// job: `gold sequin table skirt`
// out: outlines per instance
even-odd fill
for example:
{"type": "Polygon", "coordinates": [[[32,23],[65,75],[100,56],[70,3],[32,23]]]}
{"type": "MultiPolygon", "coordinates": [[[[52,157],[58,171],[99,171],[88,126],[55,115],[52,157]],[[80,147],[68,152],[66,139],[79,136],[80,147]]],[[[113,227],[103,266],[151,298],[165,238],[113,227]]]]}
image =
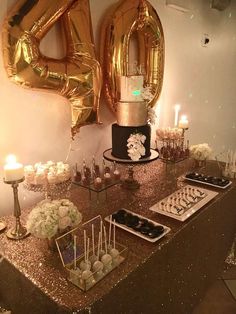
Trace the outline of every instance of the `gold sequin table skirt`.
{"type": "MultiPolygon", "coordinates": [[[[108,192],[108,199],[94,205],[89,199],[88,193],[85,189],[73,187],[71,197],[83,213],[84,221],[98,214],[105,216],[122,207],[132,210],[156,221],[171,227],[171,232],[159,242],[155,244],[149,243],[122,230],[117,230],[117,241],[127,246],[129,251],[127,260],[119,267],[86,293],[81,291],[66,280],[65,271],[57,254],[49,252],[45,241],[30,237],[18,242],[7,240],[5,233],[0,234],[0,253],[2,257],[0,265],[0,299],[16,314],[98,313],[107,314],[116,313],[173,314],[190,314],[193,308],[203,296],[207,288],[219,274],[233,240],[236,229],[236,192],[235,183],[225,191],[221,191],[217,197],[187,221],[183,223],[150,211],[149,207],[177,189],[183,182],[176,179],[191,168],[193,164],[190,160],[181,162],[175,165],[166,165],[159,160],[147,164],[136,165],[135,174],[141,184],[141,188],[134,192],[123,190],[118,186],[112,187],[108,192]]],[[[215,162],[208,162],[207,171],[215,173],[215,162]]],[[[13,217],[5,217],[9,226],[13,223],[13,217]]],[[[27,214],[29,210],[23,210],[23,219],[27,214]]]]}

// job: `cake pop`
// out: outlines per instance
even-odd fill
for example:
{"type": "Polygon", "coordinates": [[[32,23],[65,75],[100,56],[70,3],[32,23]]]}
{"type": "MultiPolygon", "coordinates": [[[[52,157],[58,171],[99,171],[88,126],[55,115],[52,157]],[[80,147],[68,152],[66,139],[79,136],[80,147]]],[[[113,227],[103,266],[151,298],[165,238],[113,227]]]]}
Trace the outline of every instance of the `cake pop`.
{"type": "MultiPolygon", "coordinates": [[[[91,268],[91,263],[88,259],[87,261],[87,256],[86,251],[87,253],[87,246],[86,248],[87,243],[86,238],[87,240],[86,235],[86,230],[84,230],[84,261],[83,259],[80,263],[80,269],[83,271],[92,269],[91,268]]],[[[89,242],[89,239],[88,240],[89,242]]]]}
{"type": "Polygon", "coordinates": [[[107,272],[111,271],[112,267],[112,258],[110,254],[108,254],[107,242],[106,231],[105,227],[104,225],[104,230],[105,246],[105,253],[102,257],[101,260],[104,266],[104,272],[109,273],[107,272]]]}
{"type": "Polygon", "coordinates": [[[114,160],[113,167],[113,171],[114,179],[116,180],[120,180],[121,175],[119,170],[118,170],[116,166],[116,162],[114,160]]]}
{"type": "Polygon", "coordinates": [[[94,226],[92,223],[92,253],[94,253],[90,256],[89,260],[91,263],[92,266],[96,260],[97,261],[98,258],[97,257],[95,253],[95,245],[94,230],[94,226]]]}
{"type": "Polygon", "coordinates": [[[102,187],[102,179],[99,177],[95,177],[94,182],[94,187],[97,189],[101,189],[102,187]]]}
{"type": "Polygon", "coordinates": [[[74,179],[76,182],[80,182],[82,178],[81,172],[79,171],[78,170],[77,164],[76,162],[75,171],[75,175],[74,179]]]}
{"type": "Polygon", "coordinates": [[[100,177],[100,168],[98,164],[96,164],[94,155],[93,158],[92,162],[93,166],[93,171],[95,172],[96,176],[96,177],[100,177]]]}
{"type": "Polygon", "coordinates": [[[103,249],[103,223],[101,219],[100,226],[100,234],[101,238],[100,241],[100,252],[99,256],[101,260],[102,256],[106,253],[105,252],[103,249]]]}
{"type": "Polygon", "coordinates": [[[74,251],[74,256],[73,267],[70,271],[70,279],[74,284],[78,285],[79,278],[81,274],[81,270],[77,267],[77,237],[78,236],[74,235],[74,241],[73,245],[74,251]]]}
{"type": "MultiPolygon", "coordinates": [[[[109,252],[112,258],[112,262],[113,266],[118,264],[119,262],[119,252],[116,248],[116,236],[115,229],[116,227],[114,223],[113,226],[113,248],[111,248],[109,252]]],[[[111,222],[111,218],[110,216],[110,220],[111,222]]]]}
{"type": "Polygon", "coordinates": [[[105,160],[103,157],[103,173],[106,174],[104,173],[109,173],[109,175],[111,171],[109,166],[106,166],[105,160]]]}
{"type": "Polygon", "coordinates": [[[86,163],[84,158],[83,160],[83,172],[84,176],[88,179],[89,182],[91,178],[91,172],[90,168],[86,166],[86,163]]]}
{"type": "Polygon", "coordinates": [[[100,252],[101,238],[101,232],[99,232],[98,241],[97,259],[94,263],[92,267],[92,269],[95,273],[95,276],[97,280],[101,279],[104,275],[103,270],[104,266],[102,262],[99,259],[100,252]]]}
{"type": "Polygon", "coordinates": [[[89,246],[90,240],[88,237],[87,242],[87,246],[85,254],[85,261],[87,265],[90,265],[90,268],[85,268],[87,269],[83,270],[81,277],[82,281],[85,286],[86,291],[88,287],[93,285],[95,282],[93,275],[90,269],[91,269],[91,264],[89,260],[89,246]]]}
{"type": "Polygon", "coordinates": [[[111,233],[112,229],[111,231],[112,225],[112,217],[110,214],[109,219],[109,227],[108,242],[108,250],[109,252],[112,248],[111,243],[111,233]]]}
{"type": "Polygon", "coordinates": [[[105,185],[107,185],[111,184],[111,174],[108,172],[107,171],[104,175],[104,181],[105,185]]]}

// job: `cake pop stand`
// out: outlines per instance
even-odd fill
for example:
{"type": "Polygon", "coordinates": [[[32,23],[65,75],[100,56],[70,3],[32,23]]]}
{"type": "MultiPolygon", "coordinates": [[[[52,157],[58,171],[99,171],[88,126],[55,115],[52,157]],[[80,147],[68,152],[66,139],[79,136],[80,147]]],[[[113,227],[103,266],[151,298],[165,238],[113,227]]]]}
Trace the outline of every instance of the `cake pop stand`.
{"type": "Polygon", "coordinates": [[[159,155],[157,151],[153,149],[151,149],[151,154],[149,157],[141,159],[137,161],[135,161],[128,159],[123,159],[117,158],[112,155],[112,150],[111,148],[104,151],[103,156],[106,160],[110,161],[114,161],[121,164],[128,164],[128,177],[124,180],[122,182],[122,187],[129,190],[134,190],[139,189],[140,185],[140,184],[134,177],[134,167],[139,164],[143,163],[147,163],[155,160],[158,159],[159,155]]]}

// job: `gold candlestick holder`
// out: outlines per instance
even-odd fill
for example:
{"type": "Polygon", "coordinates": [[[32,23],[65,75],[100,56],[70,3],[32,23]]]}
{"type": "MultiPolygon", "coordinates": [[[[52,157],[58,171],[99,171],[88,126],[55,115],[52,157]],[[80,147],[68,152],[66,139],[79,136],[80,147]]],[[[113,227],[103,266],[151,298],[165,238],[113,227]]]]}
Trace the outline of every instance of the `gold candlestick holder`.
{"type": "Polygon", "coordinates": [[[4,229],[5,231],[6,225],[6,223],[1,220],[0,221],[0,231],[1,233],[4,229]]]}
{"type": "Polygon", "coordinates": [[[14,215],[16,219],[15,224],[15,226],[8,231],[7,232],[7,237],[10,239],[15,240],[19,240],[24,238],[28,236],[30,234],[24,226],[22,226],[20,219],[21,214],[21,210],[18,197],[18,189],[19,183],[21,183],[23,182],[25,178],[23,178],[15,181],[8,181],[4,179],[4,183],[6,184],[10,184],[11,185],[13,189],[14,201],[14,215]]]}

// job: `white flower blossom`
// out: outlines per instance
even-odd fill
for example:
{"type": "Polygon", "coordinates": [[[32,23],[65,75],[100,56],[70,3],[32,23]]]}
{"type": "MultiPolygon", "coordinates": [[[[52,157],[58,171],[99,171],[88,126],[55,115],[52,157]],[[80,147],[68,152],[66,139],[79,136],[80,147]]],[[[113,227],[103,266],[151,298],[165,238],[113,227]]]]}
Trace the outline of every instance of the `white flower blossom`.
{"type": "Polygon", "coordinates": [[[144,156],[146,151],[144,145],[146,138],[146,136],[140,133],[135,133],[137,134],[131,134],[127,141],[128,152],[128,156],[134,161],[138,161],[142,156],[144,156]]]}
{"type": "Polygon", "coordinates": [[[72,222],[70,217],[66,216],[60,219],[59,220],[59,229],[63,230],[70,226],[71,226],[72,222]]]}
{"type": "Polygon", "coordinates": [[[55,201],[45,200],[40,202],[36,206],[30,213],[28,217],[27,224],[27,228],[30,233],[36,237],[44,239],[45,238],[51,238],[57,234],[58,230],[63,230],[69,227],[74,227],[78,225],[82,220],[82,216],[75,205],[70,201],[66,199],[61,200],[53,200],[55,201]]]}

